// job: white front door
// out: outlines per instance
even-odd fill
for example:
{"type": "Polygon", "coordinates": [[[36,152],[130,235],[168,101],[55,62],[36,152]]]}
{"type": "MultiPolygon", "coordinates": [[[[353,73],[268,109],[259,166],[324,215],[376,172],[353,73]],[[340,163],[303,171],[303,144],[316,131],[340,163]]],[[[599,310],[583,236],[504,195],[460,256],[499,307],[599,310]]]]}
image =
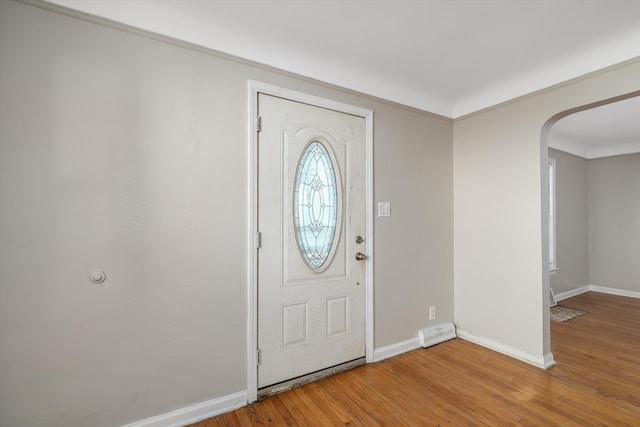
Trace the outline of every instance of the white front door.
{"type": "Polygon", "coordinates": [[[258,111],[261,118],[261,130],[258,137],[258,227],[261,237],[261,246],[258,252],[258,345],[260,352],[260,363],[258,367],[258,387],[261,388],[360,358],[365,357],[365,261],[356,259],[357,254],[365,252],[364,238],[366,234],[365,195],[365,118],[263,94],[258,94],[258,111]]]}

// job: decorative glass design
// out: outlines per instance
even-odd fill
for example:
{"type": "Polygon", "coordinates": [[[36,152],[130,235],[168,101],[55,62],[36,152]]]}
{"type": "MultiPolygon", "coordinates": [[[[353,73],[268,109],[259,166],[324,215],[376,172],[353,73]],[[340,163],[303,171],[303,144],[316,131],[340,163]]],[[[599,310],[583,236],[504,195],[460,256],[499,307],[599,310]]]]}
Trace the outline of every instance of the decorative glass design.
{"type": "Polygon", "coordinates": [[[333,248],[339,232],[339,177],[329,152],[322,142],[315,140],[307,145],[299,160],[297,168],[293,190],[293,221],[298,249],[304,261],[311,270],[318,272],[324,270],[329,264],[333,248]]]}

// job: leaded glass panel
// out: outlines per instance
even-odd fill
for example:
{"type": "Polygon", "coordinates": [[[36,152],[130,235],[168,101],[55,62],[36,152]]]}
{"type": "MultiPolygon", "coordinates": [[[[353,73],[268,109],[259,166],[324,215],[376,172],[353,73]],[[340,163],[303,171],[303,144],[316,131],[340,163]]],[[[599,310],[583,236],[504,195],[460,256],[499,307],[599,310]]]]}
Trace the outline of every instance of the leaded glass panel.
{"type": "Polygon", "coordinates": [[[299,160],[297,168],[293,191],[293,218],[297,247],[304,261],[311,270],[322,271],[328,265],[339,230],[339,191],[338,186],[339,178],[331,156],[329,152],[322,142],[315,140],[307,145],[299,160]]]}

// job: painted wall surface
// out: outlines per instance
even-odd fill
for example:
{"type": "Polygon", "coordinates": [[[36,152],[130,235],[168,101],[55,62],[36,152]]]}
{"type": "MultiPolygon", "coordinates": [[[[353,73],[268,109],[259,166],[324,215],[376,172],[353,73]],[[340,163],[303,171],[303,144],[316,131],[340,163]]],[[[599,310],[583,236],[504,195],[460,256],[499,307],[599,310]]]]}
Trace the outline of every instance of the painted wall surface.
{"type": "MultiPolygon", "coordinates": [[[[555,274],[550,276],[550,286],[556,294],[573,290],[589,285],[588,234],[587,171],[588,161],[581,157],[555,149],[549,149],[549,157],[556,159],[556,245],[558,270],[555,274]]],[[[553,133],[553,126],[549,132],[553,133]]]]}
{"type": "Polygon", "coordinates": [[[636,61],[505,105],[454,121],[454,301],[456,326],[472,335],[518,353],[539,364],[550,356],[548,305],[548,234],[546,190],[547,152],[546,140],[541,144],[542,127],[548,130],[550,118],[564,111],[638,90],[640,79],[640,62],[636,61]]]}
{"type": "Polygon", "coordinates": [[[384,117],[394,126],[382,126],[380,114],[376,115],[374,177],[376,212],[378,202],[391,202],[391,217],[376,217],[375,230],[375,320],[376,348],[417,337],[419,329],[453,320],[453,253],[452,132],[452,126],[436,126],[420,114],[395,109],[384,117]],[[437,319],[428,322],[428,306],[437,306],[437,319]],[[412,325],[404,330],[399,329],[398,325],[412,325]]]}
{"type": "Polygon", "coordinates": [[[588,207],[589,221],[589,279],[591,285],[640,292],[640,267],[639,263],[640,245],[640,153],[588,160],[588,177],[589,199],[588,207]]]}
{"type": "Polygon", "coordinates": [[[379,347],[415,338],[419,329],[453,319],[453,267],[452,122],[273,71],[110,28],[13,1],[1,1],[0,6],[0,386],[0,426],[118,426],[246,389],[248,206],[247,80],[253,79],[374,110],[374,202],[390,201],[392,217],[375,219],[375,347],[379,347]],[[108,274],[105,284],[90,284],[88,274],[100,268],[108,274]],[[438,320],[429,323],[427,305],[438,306],[438,320]]]}

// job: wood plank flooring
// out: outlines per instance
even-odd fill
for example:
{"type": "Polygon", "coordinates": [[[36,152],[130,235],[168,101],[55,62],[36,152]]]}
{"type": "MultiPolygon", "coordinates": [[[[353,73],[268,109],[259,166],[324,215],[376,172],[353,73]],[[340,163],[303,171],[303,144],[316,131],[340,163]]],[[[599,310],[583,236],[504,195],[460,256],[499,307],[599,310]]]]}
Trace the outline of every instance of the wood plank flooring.
{"type": "Polygon", "coordinates": [[[380,362],[360,367],[192,425],[198,427],[239,426],[478,426],[640,426],[640,299],[635,299],[590,292],[562,301],[559,305],[585,310],[586,314],[563,323],[551,322],[552,349],[557,365],[546,371],[460,339],[452,340],[427,349],[420,349],[380,362]]]}

